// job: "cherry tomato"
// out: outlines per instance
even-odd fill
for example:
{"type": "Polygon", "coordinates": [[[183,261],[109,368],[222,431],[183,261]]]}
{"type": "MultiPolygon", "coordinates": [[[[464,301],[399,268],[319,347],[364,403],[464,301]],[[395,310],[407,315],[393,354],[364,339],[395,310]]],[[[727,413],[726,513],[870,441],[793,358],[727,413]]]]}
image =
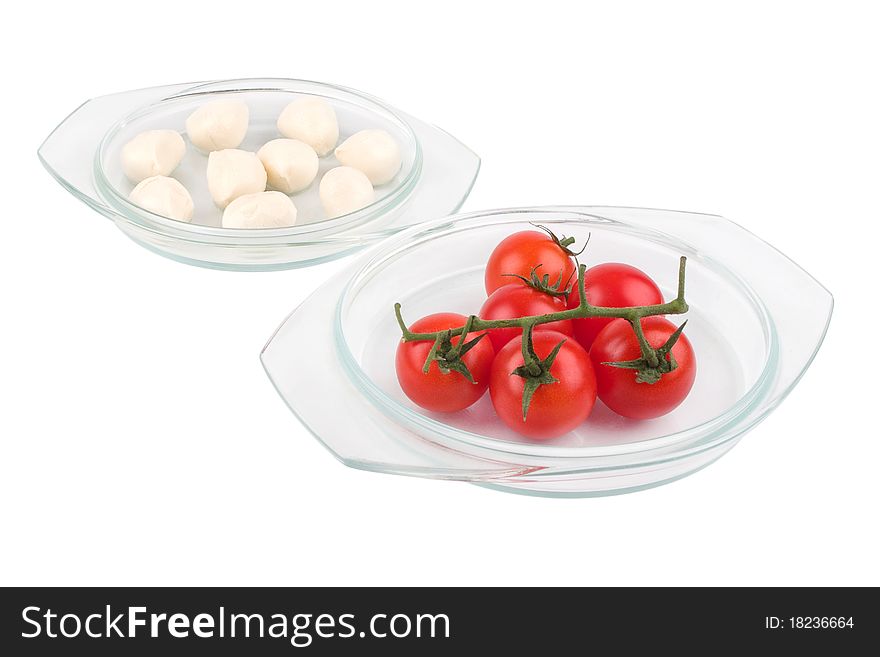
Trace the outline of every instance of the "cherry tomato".
{"type": "Polygon", "coordinates": [[[596,401],[596,382],[589,355],[576,341],[561,333],[553,331],[541,331],[533,333],[533,344],[536,355],[543,360],[548,356],[560,341],[565,340],[550,368],[550,374],[559,381],[541,385],[534,393],[528,410],[527,419],[523,420],[522,400],[526,379],[511,372],[524,364],[520,341],[511,341],[500,350],[493,363],[489,388],[492,402],[498,416],[507,426],[524,435],[536,440],[545,440],[559,436],[574,429],[588,418],[596,401]]]}
{"type": "MultiPolygon", "coordinates": [[[[566,310],[566,303],[563,297],[555,297],[520,282],[502,286],[493,292],[484,303],[478,314],[479,318],[488,320],[517,318],[558,312],[566,310]]],[[[505,328],[503,329],[490,329],[488,333],[496,353],[511,340],[522,335],[522,328],[505,328]]],[[[535,326],[535,331],[544,330],[555,330],[569,336],[573,335],[572,320],[561,320],[535,326]]]]}
{"type": "Polygon", "coordinates": [[[541,265],[537,272],[539,276],[548,275],[551,283],[555,283],[561,273],[563,287],[568,280],[574,281],[575,266],[569,254],[548,235],[537,231],[522,231],[510,235],[498,244],[490,256],[485,270],[485,286],[487,294],[492,294],[495,290],[516,280],[505,274],[512,274],[529,278],[534,268],[541,265]]]}
{"type": "MultiPolygon", "coordinates": [[[[662,293],[652,279],[639,269],[622,263],[604,263],[588,269],[584,276],[584,285],[587,301],[594,306],[615,307],[622,307],[663,304],[662,293]]],[[[575,337],[584,348],[589,350],[600,331],[615,319],[594,317],[573,320],[575,337]]],[[[568,298],[568,308],[576,308],[579,304],[579,294],[576,282],[568,298]]]]}
{"type": "MultiPolygon", "coordinates": [[[[680,335],[671,352],[677,364],[675,369],[665,374],[655,383],[638,383],[635,370],[613,367],[602,363],[635,360],[642,356],[633,327],[625,319],[615,319],[602,330],[596,338],[589,353],[595,370],[599,398],[613,411],[625,417],[637,419],[655,418],[667,414],[681,404],[692,388],[696,373],[696,362],[693,349],[685,334],[680,335]]],[[[656,348],[662,346],[677,329],[676,325],[662,317],[655,316],[642,319],[643,332],[649,344],[656,348]]]]}
{"type": "MultiPolygon", "coordinates": [[[[423,367],[434,341],[401,341],[397,349],[395,362],[397,377],[403,391],[414,403],[429,411],[448,412],[462,410],[476,402],[487,390],[494,351],[491,341],[485,336],[461,358],[474,379],[473,383],[458,371],[441,372],[436,361],[432,362],[427,373],[423,373],[423,367]]],[[[437,313],[425,317],[413,323],[409,330],[415,333],[430,333],[464,325],[467,320],[465,316],[453,313],[437,313]]],[[[480,333],[469,333],[466,341],[473,339],[480,333]]],[[[455,336],[450,340],[457,345],[461,336],[455,336]]]]}

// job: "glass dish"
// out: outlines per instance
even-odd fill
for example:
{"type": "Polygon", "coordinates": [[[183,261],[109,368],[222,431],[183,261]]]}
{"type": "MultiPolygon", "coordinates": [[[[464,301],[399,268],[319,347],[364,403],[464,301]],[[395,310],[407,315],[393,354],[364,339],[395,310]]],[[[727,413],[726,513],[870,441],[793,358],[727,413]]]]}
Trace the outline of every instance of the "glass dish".
{"type": "Polygon", "coordinates": [[[455,212],[467,198],[479,169],[479,158],[449,134],[392,108],[377,99],[350,89],[316,82],[281,79],[248,79],[157,87],[105,96],[86,102],[63,121],[40,146],[38,154],[45,167],[69,192],[109,218],[132,239],[149,249],[179,261],[209,267],[238,270],[268,270],[306,266],[339,257],[385,237],[414,222],[455,212]],[[324,214],[317,195],[319,177],[328,169],[339,164],[332,154],[321,159],[318,176],[309,188],[292,196],[298,210],[298,224],[290,228],[249,230],[220,228],[221,211],[210,201],[205,174],[207,156],[188,143],[187,154],[173,174],[192,194],[196,209],[192,223],[179,222],[144,210],[127,200],[133,185],[123,176],[119,160],[122,146],[139,132],[152,129],[175,129],[183,132],[186,116],[206,102],[222,97],[244,100],[250,108],[250,128],[241,149],[256,150],[268,140],[280,137],[274,122],[287,103],[306,94],[323,97],[334,107],[339,121],[341,141],[364,128],[384,128],[400,143],[403,160],[402,168],[392,181],[376,188],[376,202],[355,212],[328,220],[324,214]]]}
{"type": "Polygon", "coordinates": [[[556,207],[498,210],[459,215],[413,227],[382,242],[318,290],[287,318],[263,350],[262,362],[276,389],[305,426],[346,465],[381,472],[467,481],[519,493],[562,496],[582,496],[621,493],[658,485],[686,475],[716,460],[780,403],[803,374],[823,340],[834,304],[829,292],[794,263],[743,228],[718,216],[661,210],[597,207],[556,207]],[[659,283],[668,299],[674,296],[679,255],[688,255],[687,296],[690,307],[687,334],[697,352],[698,376],[688,400],[666,417],[640,422],[617,417],[599,402],[590,419],[577,430],[549,442],[533,443],[508,430],[494,417],[488,395],[468,410],[454,414],[432,414],[416,407],[399,390],[392,362],[400,334],[391,309],[398,300],[408,322],[435,311],[474,312],[485,297],[482,272],[490,251],[505,235],[530,227],[532,221],[561,234],[591,241],[581,260],[588,265],[611,260],[625,261],[643,269],[659,283]]]}

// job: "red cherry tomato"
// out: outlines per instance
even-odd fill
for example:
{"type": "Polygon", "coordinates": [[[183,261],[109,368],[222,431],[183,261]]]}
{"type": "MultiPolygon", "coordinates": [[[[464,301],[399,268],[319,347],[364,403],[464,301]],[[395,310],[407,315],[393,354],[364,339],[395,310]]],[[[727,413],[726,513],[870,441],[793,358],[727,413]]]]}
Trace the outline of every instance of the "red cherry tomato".
{"type": "MultiPolygon", "coordinates": [[[[585,272],[584,285],[587,301],[594,306],[621,307],[651,305],[664,303],[660,289],[649,276],[637,268],[621,263],[606,263],[592,267],[585,272]]],[[[599,332],[606,326],[612,322],[613,318],[594,318],[573,319],[575,337],[584,348],[589,350],[599,332]]],[[[576,308],[579,304],[579,293],[575,282],[568,298],[568,308],[576,308]]]]}
{"type": "Polygon", "coordinates": [[[492,294],[495,290],[516,280],[506,275],[513,274],[528,278],[535,267],[542,265],[537,271],[539,276],[548,275],[551,283],[555,283],[561,273],[563,287],[568,280],[574,281],[575,266],[570,255],[547,234],[535,231],[522,231],[513,234],[501,241],[492,252],[487,263],[485,274],[485,286],[487,294],[492,294]]]}
{"type": "MultiPolygon", "coordinates": [[[[563,297],[554,297],[521,282],[502,286],[493,292],[484,303],[478,314],[481,319],[492,320],[517,318],[558,312],[566,310],[566,302],[563,297]]],[[[490,329],[488,333],[496,353],[511,340],[522,335],[522,328],[505,328],[503,329],[490,329]]],[[[535,331],[546,330],[555,330],[569,336],[574,335],[571,319],[535,325],[535,331]]]]}
{"type": "Polygon", "coordinates": [[[550,373],[559,381],[542,385],[534,392],[525,422],[523,418],[522,401],[525,384],[525,379],[511,372],[524,364],[519,341],[511,341],[500,350],[493,363],[489,388],[492,402],[498,416],[507,426],[524,435],[536,440],[545,440],[559,436],[574,429],[588,418],[596,401],[596,382],[589,355],[577,342],[564,334],[553,331],[540,331],[533,334],[534,351],[541,360],[545,359],[561,340],[565,340],[550,368],[550,373]]]}
{"type": "MultiPolygon", "coordinates": [[[[436,361],[431,363],[428,373],[423,372],[424,363],[433,345],[433,341],[401,341],[396,352],[396,373],[402,390],[414,403],[427,410],[441,412],[450,412],[462,410],[476,402],[485,392],[488,385],[494,353],[491,341],[486,336],[463,356],[462,360],[469,370],[475,382],[471,382],[461,373],[453,370],[446,374],[442,373],[436,361]]],[[[429,333],[465,325],[467,317],[453,313],[437,313],[425,317],[415,322],[410,328],[413,333],[429,333]]],[[[474,339],[480,333],[468,333],[466,341],[474,339]]],[[[461,336],[454,336],[451,341],[456,345],[461,336]]]]}
{"type": "MultiPolygon", "coordinates": [[[[677,407],[687,397],[694,383],[696,372],[696,362],[693,349],[685,334],[680,335],[671,352],[677,364],[677,368],[665,374],[655,383],[638,383],[635,370],[612,367],[602,363],[634,360],[641,357],[641,351],[633,328],[625,319],[615,319],[600,332],[593,343],[590,353],[596,376],[598,396],[611,410],[625,417],[637,419],[649,419],[665,415],[677,407]]],[[[676,325],[662,317],[655,316],[642,319],[643,332],[649,344],[656,348],[662,346],[677,329],[676,325]]]]}

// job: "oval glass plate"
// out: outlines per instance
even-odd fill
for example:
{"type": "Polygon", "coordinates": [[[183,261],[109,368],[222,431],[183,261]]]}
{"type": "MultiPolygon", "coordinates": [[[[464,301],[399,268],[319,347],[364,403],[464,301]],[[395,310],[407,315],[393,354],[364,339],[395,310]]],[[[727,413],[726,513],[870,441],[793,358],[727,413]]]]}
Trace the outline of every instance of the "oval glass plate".
{"type": "Polygon", "coordinates": [[[38,154],[45,167],[67,190],[116,223],[129,237],[155,252],[191,264],[232,270],[267,270],[307,266],[345,255],[427,217],[441,216],[457,211],[469,193],[479,169],[480,158],[450,135],[403,113],[370,96],[351,89],[309,81],[281,79],[249,79],[158,87],[105,96],[84,103],[61,123],[40,146],[38,154]],[[133,186],[122,173],[119,156],[123,145],[142,130],[173,129],[183,133],[186,116],[205,103],[219,98],[243,100],[250,108],[250,124],[242,149],[255,151],[268,140],[280,137],[274,122],[287,103],[304,95],[321,96],[335,108],[340,126],[339,143],[355,132],[368,128],[381,128],[389,132],[401,146],[403,165],[393,180],[376,188],[376,200],[369,206],[341,217],[327,218],[317,197],[318,182],[325,171],[340,164],[332,154],[321,158],[318,176],[309,188],[292,196],[298,210],[298,224],[290,228],[249,230],[221,228],[221,212],[210,199],[205,174],[207,157],[187,141],[187,153],[173,174],[192,194],[196,210],[192,223],[179,222],[144,210],[127,200],[133,186]]]}
{"type": "Polygon", "coordinates": [[[809,365],[824,337],[834,303],[829,292],[794,263],[752,234],[720,217],[693,213],[626,208],[563,207],[498,210],[455,216],[414,227],[376,246],[358,262],[319,289],[284,322],[262,352],[263,365],[279,393],[302,422],[346,465],[390,473],[470,481],[510,491],[545,495],[582,496],[627,492],[671,481],[707,465],[731,448],[742,434],[766,416],[785,397],[809,365]],[[432,414],[414,406],[398,388],[393,364],[399,331],[391,308],[399,301],[409,322],[434,311],[475,312],[484,300],[483,269],[493,246],[510,233],[530,228],[536,222],[560,234],[591,242],[580,260],[588,265],[619,260],[641,267],[659,283],[668,299],[674,297],[679,255],[688,255],[687,296],[690,307],[687,332],[698,356],[698,376],[688,399],[669,415],[650,421],[625,420],[599,403],[581,428],[551,441],[534,443],[507,429],[494,415],[488,395],[468,410],[453,414],[432,414]],[[298,336],[311,335],[307,349],[299,349],[298,336]],[[301,372],[320,372],[320,379],[302,377],[301,372]]]}

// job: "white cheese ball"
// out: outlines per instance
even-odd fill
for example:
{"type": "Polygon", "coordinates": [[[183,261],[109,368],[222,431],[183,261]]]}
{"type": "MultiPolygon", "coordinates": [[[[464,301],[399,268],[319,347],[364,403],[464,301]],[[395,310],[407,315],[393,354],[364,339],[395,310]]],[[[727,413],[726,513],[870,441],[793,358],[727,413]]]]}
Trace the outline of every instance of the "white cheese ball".
{"type": "Polygon", "coordinates": [[[340,166],[329,170],[322,178],[319,188],[319,195],[324,209],[328,217],[333,218],[356,211],[372,203],[374,199],[374,192],[373,187],[366,175],[357,169],[345,166],[340,166]]]}
{"type": "Polygon", "coordinates": [[[130,181],[136,184],[151,176],[169,176],[180,163],[186,152],[186,145],[180,134],[172,130],[148,130],[140,133],[123,146],[121,154],[123,172],[130,181]]]}
{"type": "Polygon", "coordinates": [[[197,148],[205,152],[209,152],[217,150],[237,148],[245,138],[248,129],[249,117],[249,108],[243,101],[227,100],[215,100],[201,106],[186,119],[186,130],[190,140],[197,148]]]}
{"type": "Polygon", "coordinates": [[[266,143],[257,153],[267,173],[269,185],[273,188],[286,194],[291,194],[301,191],[310,185],[316,176],[319,168],[319,159],[313,148],[301,141],[293,139],[276,139],[266,143]]]}
{"type": "Polygon", "coordinates": [[[357,169],[365,173],[373,185],[382,185],[392,180],[401,167],[402,160],[400,148],[397,142],[387,131],[379,129],[367,129],[355,133],[336,148],[335,154],[340,163],[357,169]]]}
{"type": "Polygon", "coordinates": [[[211,152],[208,157],[207,172],[208,189],[216,205],[222,209],[235,199],[243,195],[264,191],[267,183],[267,173],[256,153],[235,149],[225,149],[211,152]]]}
{"type": "Polygon", "coordinates": [[[306,143],[314,149],[318,156],[323,156],[330,152],[337,144],[339,133],[337,118],[334,110],[331,105],[321,98],[313,96],[309,96],[294,101],[287,105],[280,115],[277,121],[277,129],[286,137],[299,140],[306,143]]]}
{"type": "Polygon", "coordinates": [[[193,215],[194,205],[191,196],[184,186],[176,179],[164,176],[154,176],[141,181],[130,193],[129,198],[133,203],[156,214],[180,221],[191,222],[193,215]]]}
{"type": "Polygon", "coordinates": [[[227,228],[237,228],[248,229],[289,227],[295,224],[297,216],[297,210],[293,202],[286,194],[276,191],[265,191],[238,197],[227,206],[222,215],[222,227],[227,228]]]}

